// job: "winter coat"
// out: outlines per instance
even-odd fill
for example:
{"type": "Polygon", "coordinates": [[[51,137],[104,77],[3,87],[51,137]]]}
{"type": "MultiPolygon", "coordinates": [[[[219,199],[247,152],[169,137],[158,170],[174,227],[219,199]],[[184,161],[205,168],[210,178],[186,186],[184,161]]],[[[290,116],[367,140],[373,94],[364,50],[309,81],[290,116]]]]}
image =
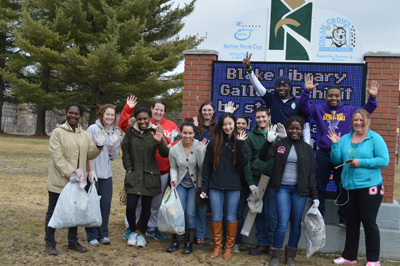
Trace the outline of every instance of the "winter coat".
{"type": "Polygon", "coordinates": [[[259,154],[261,147],[265,144],[266,138],[259,130],[257,125],[248,135],[246,142],[248,153],[248,164],[244,168],[244,172],[246,181],[249,186],[254,184],[254,180],[259,180],[262,173],[264,173],[267,163],[259,159],[259,154]]]}
{"type": "Polygon", "coordinates": [[[69,177],[73,172],[75,170],[79,168],[86,169],[87,160],[91,160],[97,157],[101,152],[92,141],[91,135],[84,131],[80,125],[74,131],[67,122],[54,129],[51,135],[49,143],[49,149],[51,157],[48,174],[47,185],[48,191],[60,194],[64,187],[69,181],[69,177]]]}
{"type": "Polygon", "coordinates": [[[160,171],[156,159],[156,150],[159,150],[161,156],[167,157],[169,152],[168,148],[163,140],[158,143],[154,140],[152,133],[156,132],[152,123],[142,134],[139,129],[136,122],[133,127],[129,126],[127,129],[121,145],[123,154],[122,155],[123,165],[126,171],[127,172],[131,170],[131,173],[126,173],[124,184],[126,193],[131,194],[150,196],[161,194],[161,186],[160,171]]]}
{"type": "MultiPolygon", "coordinates": [[[[389,162],[389,155],[387,145],[381,136],[377,133],[369,129],[367,136],[358,146],[354,159],[358,159],[359,163],[358,167],[353,167],[348,164],[343,165],[343,169],[341,175],[341,181],[343,188],[350,190],[366,188],[382,184],[382,177],[380,168],[388,166],[389,162]]],[[[352,142],[352,137],[354,130],[351,131],[351,132],[341,137],[340,142],[332,143],[331,159],[334,164],[340,164],[350,159],[350,146],[352,142]]]]}
{"type": "Polygon", "coordinates": [[[194,140],[192,148],[188,157],[186,154],[181,140],[178,144],[171,148],[169,153],[170,169],[171,182],[175,181],[178,186],[185,176],[188,171],[194,185],[201,187],[202,177],[201,173],[206,149],[207,145],[200,144],[198,140],[194,140]],[[199,183],[195,182],[197,177],[198,182],[199,183]]]}
{"type": "MultiPolygon", "coordinates": [[[[112,154],[109,153],[109,134],[115,134],[115,129],[111,124],[108,131],[106,135],[106,139],[104,145],[104,147],[101,153],[97,158],[93,160],[93,170],[95,171],[96,175],[99,179],[107,179],[113,176],[112,171],[111,161],[115,160],[120,154],[119,146],[120,144],[120,140],[117,141],[114,147],[115,147],[116,151],[112,154]]],[[[88,127],[87,131],[92,137],[93,144],[95,143],[95,139],[98,135],[104,128],[99,119],[94,122],[96,123],[88,127]]]]}
{"type": "Polygon", "coordinates": [[[294,141],[287,137],[273,143],[266,141],[260,152],[260,160],[267,161],[273,159],[275,159],[269,183],[269,187],[277,191],[279,191],[288,156],[293,143],[297,156],[297,184],[299,196],[308,196],[316,200],[318,197],[316,186],[315,174],[316,170],[316,162],[313,149],[306,143],[302,140],[294,141]]]}
{"type": "Polygon", "coordinates": [[[241,185],[240,174],[241,168],[245,166],[248,162],[247,152],[247,148],[244,140],[236,140],[237,158],[235,167],[233,166],[234,152],[234,142],[233,137],[230,138],[223,132],[223,141],[220,156],[220,161],[216,169],[213,168],[213,147],[215,143],[215,138],[213,138],[207,146],[206,153],[203,165],[203,177],[201,191],[208,193],[208,189],[229,190],[241,190],[241,185]]]}
{"type": "MultiPolygon", "coordinates": [[[[174,122],[169,120],[164,116],[160,124],[163,129],[163,135],[164,141],[167,145],[170,144],[173,146],[178,142],[171,139],[172,132],[175,128],[175,132],[179,132],[179,128],[177,126],[174,122]]],[[[120,115],[118,126],[125,132],[129,125],[132,124],[129,120],[130,116],[134,113],[135,108],[130,108],[128,104],[126,104],[123,110],[120,115]]],[[[162,175],[169,173],[170,168],[169,161],[168,157],[165,158],[159,154],[157,149],[156,158],[161,174],[162,175]]],[[[152,118],[151,123],[155,125],[157,124],[152,118]]]]}

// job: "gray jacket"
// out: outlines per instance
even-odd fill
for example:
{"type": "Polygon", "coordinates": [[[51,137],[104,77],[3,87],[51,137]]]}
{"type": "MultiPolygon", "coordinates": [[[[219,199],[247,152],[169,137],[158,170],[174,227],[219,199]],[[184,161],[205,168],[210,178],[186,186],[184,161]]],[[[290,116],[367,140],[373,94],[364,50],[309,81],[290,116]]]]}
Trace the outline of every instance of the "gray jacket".
{"type": "MultiPolygon", "coordinates": [[[[120,153],[119,147],[120,143],[119,139],[115,145],[116,151],[112,154],[109,153],[109,135],[115,133],[114,127],[110,124],[109,130],[106,135],[106,139],[101,153],[97,158],[93,160],[93,169],[99,179],[107,179],[113,176],[112,171],[111,161],[112,161],[119,157],[120,153]]],[[[95,142],[95,137],[97,137],[100,131],[104,129],[100,121],[96,120],[95,124],[93,124],[86,130],[92,137],[93,144],[95,142]]]]}
{"type": "Polygon", "coordinates": [[[169,156],[170,164],[170,172],[171,182],[175,181],[178,186],[183,179],[187,172],[188,172],[195,186],[200,188],[202,183],[202,172],[201,174],[206,148],[207,146],[200,143],[195,138],[190,155],[187,157],[182,144],[182,140],[180,140],[178,144],[174,145],[170,150],[169,156]],[[198,179],[198,185],[196,182],[196,176],[198,179]]]}

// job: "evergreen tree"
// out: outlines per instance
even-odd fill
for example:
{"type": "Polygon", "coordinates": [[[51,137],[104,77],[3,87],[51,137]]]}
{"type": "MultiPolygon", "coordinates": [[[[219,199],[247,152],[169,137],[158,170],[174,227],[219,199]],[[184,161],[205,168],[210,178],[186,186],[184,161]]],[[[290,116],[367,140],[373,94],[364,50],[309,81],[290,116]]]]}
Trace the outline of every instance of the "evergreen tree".
{"type": "Polygon", "coordinates": [[[20,6],[19,1],[15,0],[0,0],[0,65],[0,132],[2,132],[2,113],[4,102],[15,102],[15,98],[11,95],[9,85],[5,80],[3,76],[6,71],[6,63],[9,57],[13,52],[14,49],[13,44],[12,26],[17,22],[19,14],[20,6]]]}
{"type": "Polygon", "coordinates": [[[110,103],[123,106],[127,95],[134,94],[138,97],[140,105],[147,105],[156,97],[174,98],[172,92],[182,87],[182,75],[164,75],[176,67],[183,58],[183,51],[195,47],[201,40],[192,35],[181,38],[177,35],[183,27],[182,19],[193,11],[195,0],[184,6],[173,8],[171,0],[57,0],[31,0],[26,2],[20,26],[15,29],[16,43],[20,50],[13,60],[11,72],[7,78],[13,84],[13,88],[22,100],[37,104],[38,120],[36,134],[44,134],[45,111],[60,107],[70,101],[81,103],[85,108],[90,110],[89,124],[95,122],[95,104],[110,103]]]}

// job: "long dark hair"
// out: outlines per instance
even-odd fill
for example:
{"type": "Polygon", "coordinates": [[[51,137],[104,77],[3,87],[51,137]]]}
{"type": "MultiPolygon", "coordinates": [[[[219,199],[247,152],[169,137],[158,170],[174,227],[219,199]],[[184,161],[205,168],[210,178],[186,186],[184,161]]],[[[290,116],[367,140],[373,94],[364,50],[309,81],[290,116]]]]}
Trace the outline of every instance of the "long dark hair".
{"type": "Polygon", "coordinates": [[[205,129],[204,127],[205,125],[204,119],[202,115],[202,110],[204,106],[209,105],[213,108],[214,112],[213,116],[210,122],[210,126],[209,135],[211,138],[214,134],[214,130],[217,122],[216,121],[216,111],[213,102],[209,101],[205,101],[200,107],[197,117],[198,117],[198,126],[196,134],[201,137],[202,136],[203,136],[205,129]]]}
{"type": "Polygon", "coordinates": [[[237,162],[237,158],[236,139],[238,133],[237,129],[235,116],[231,113],[223,113],[220,117],[215,129],[215,136],[212,157],[213,155],[213,169],[216,170],[220,162],[220,159],[223,141],[224,135],[223,128],[222,128],[225,118],[229,118],[233,119],[234,125],[234,130],[232,134],[231,138],[233,138],[234,144],[234,153],[233,166],[235,166],[237,162]]]}

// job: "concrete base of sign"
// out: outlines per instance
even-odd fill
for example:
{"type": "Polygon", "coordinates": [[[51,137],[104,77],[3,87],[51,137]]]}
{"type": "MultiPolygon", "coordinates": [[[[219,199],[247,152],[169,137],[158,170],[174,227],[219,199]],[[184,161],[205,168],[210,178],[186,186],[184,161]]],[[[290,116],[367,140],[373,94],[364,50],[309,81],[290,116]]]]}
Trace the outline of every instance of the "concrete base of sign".
{"type": "MultiPolygon", "coordinates": [[[[380,253],[380,258],[400,261],[400,205],[395,199],[393,204],[386,203],[382,203],[378,215],[377,220],[380,231],[381,242],[380,253]]],[[[346,228],[338,226],[339,220],[337,213],[338,207],[334,205],[333,200],[326,200],[326,211],[325,215],[326,231],[326,244],[324,248],[319,251],[323,253],[336,253],[340,255],[344,248],[346,228]]],[[[256,245],[257,243],[255,236],[256,230],[254,225],[248,238],[243,235],[242,242],[256,245]]],[[[359,250],[359,255],[365,256],[365,241],[363,228],[361,228],[359,250]]],[[[303,229],[298,248],[305,250],[306,248],[306,243],[303,229]]],[[[211,231],[210,222],[207,225],[207,238],[211,239],[211,231]]],[[[288,241],[289,230],[287,231],[285,243],[288,241]]]]}

